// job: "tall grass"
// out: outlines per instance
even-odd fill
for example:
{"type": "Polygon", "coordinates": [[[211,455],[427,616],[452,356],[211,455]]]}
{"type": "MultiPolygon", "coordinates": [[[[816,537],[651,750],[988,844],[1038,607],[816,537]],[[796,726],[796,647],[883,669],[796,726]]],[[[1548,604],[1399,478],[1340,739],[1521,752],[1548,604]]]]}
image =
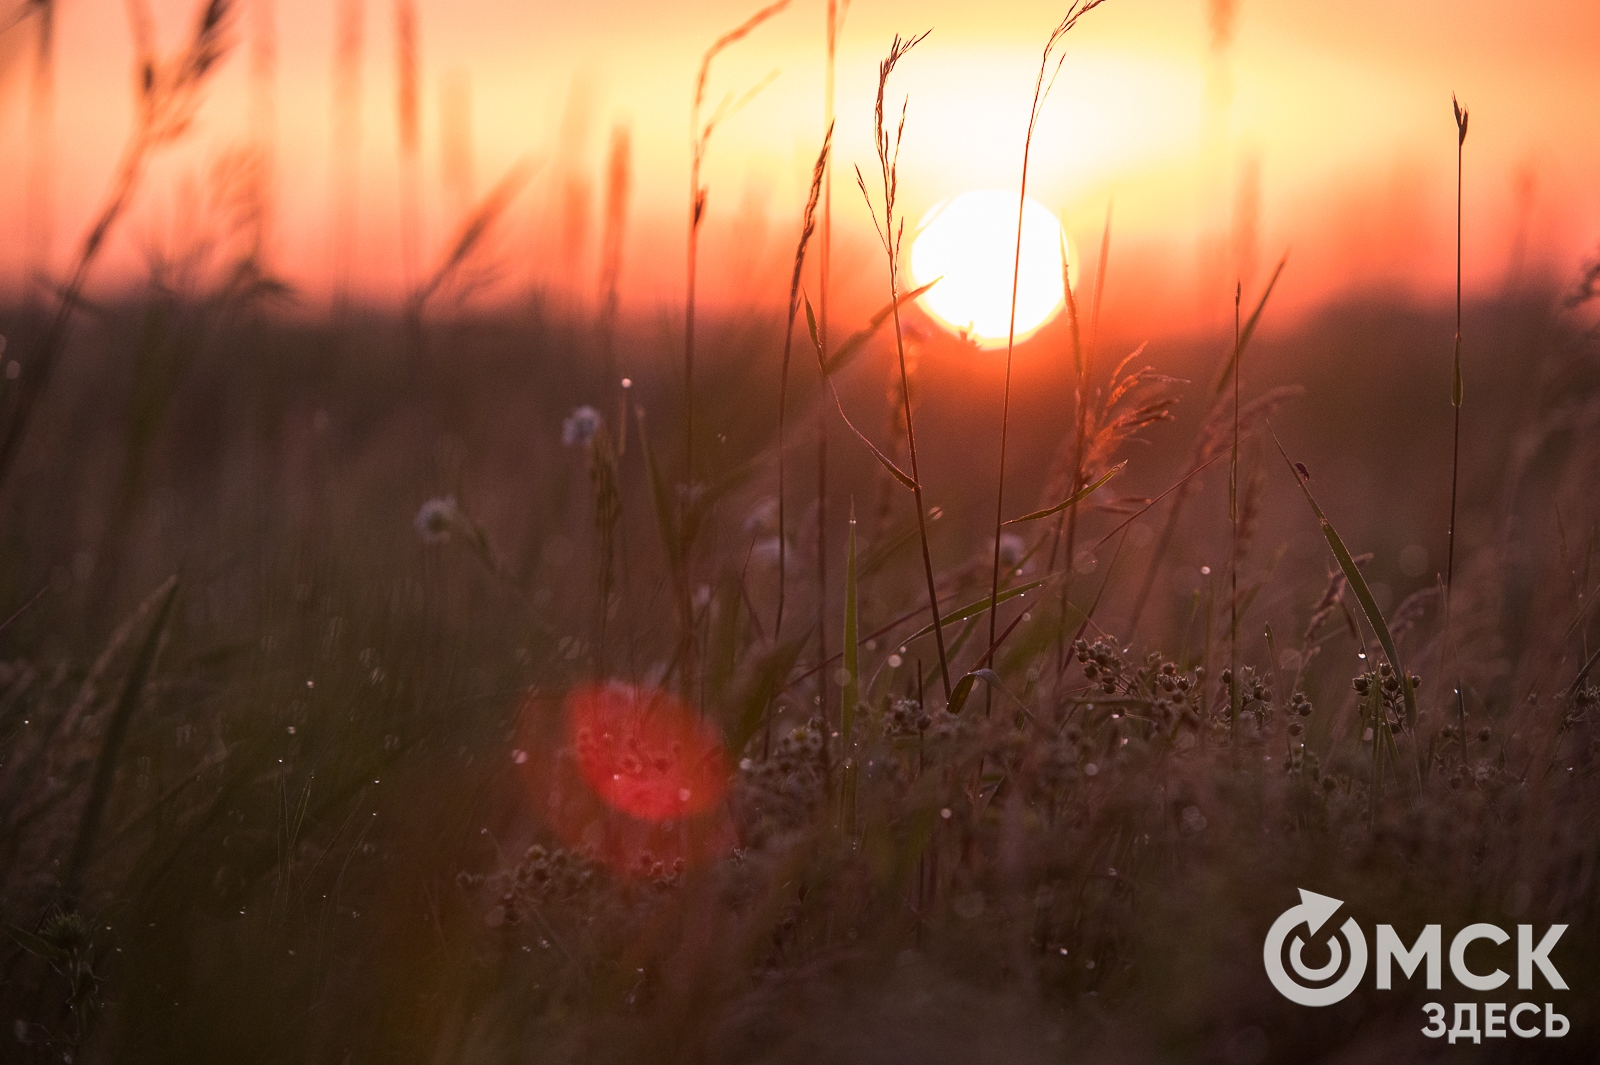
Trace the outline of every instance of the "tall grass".
{"type": "Polygon", "coordinates": [[[399,183],[399,227],[403,285],[407,290],[415,286],[420,265],[421,218],[419,34],[414,0],[396,0],[394,8],[396,48],[396,113],[399,183]]]}
{"type": "MultiPolygon", "coordinates": [[[[1001,558],[1001,529],[1004,519],[1004,497],[1007,448],[1009,434],[1012,367],[1015,344],[1015,327],[1023,235],[1022,221],[1027,198],[1028,169],[1033,139],[1043,104],[1065,59],[1064,55],[1057,56],[1055,70],[1050,69],[1050,58],[1065,36],[1083,15],[1097,7],[1104,0],[1076,0],[1050,35],[1043,50],[1024,141],[1019,186],[1018,217],[1008,329],[996,498],[988,639],[991,647],[995,644],[1001,558]]],[[[1064,286],[1070,299],[1070,284],[1066,282],[1064,273],[1064,286]]],[[[1063,271],[1067,268],[1063,245],[1063,271]]],[[[1079,486],[1074,482],[1072,489],[1075,493],[1079,486]]]]}
{"type": "MultiPolygon", "coordinates": [[[[606,386],[610,388],[617,386],[617,368],[614,346],[618,312],[629,199],[632,187],[631,132],[627,125],[619,123],[612,128],[607,158],[600,260],[600,306],[598,317],[601,357],[606,386]]],[[[625,411],[621,423],[626,424],[625,411]]]]}
{"type": "MultiPolygon", "coordinates": [[[[689,208],[686,247],[683,383],[683,493],[680,503],[679,528],[686,530],[695,491],[695,381],[696,313],[700,232],[704,221],[709,191],[702,181],[702,169],[716,126],[750,99],[723,98],[709,116],[703,115],[711,66],[716,57],[787,7],[789,0],[777,0],[718,38],[702,55],[694,87],[690,112],[691,155],[689,208]]],[[[682,574],[678,581],[683,673],[687,685],[696,672],[694,607],[690,599],[689,569],[692,544],[686,539],[680,544],[682,555],[673,562],[682,574]]]]}
{"type": "MultiPolygon", "coordinates": [[[[593,90],[587,77],[578,74],[571,81],[558,130],[556,156],[560,218],[559,223],[558,261],[563,272],[570,276],[576,274],[588,241],[593,194],[592,181],[587,164],[589,136],[594,122],[593,90]]],[[[577,286],[577,296],[586,296],[583,286],[577,286]]]]}
{"type": "MultiPolygon", "coordinates": [[[[795,319],[801,303],[801,284],[807,247],[815,231],[817,210],[831,151],[833,130],[830,125],[814,167],[809,194],[804,210],[789,291],[778,399],[778,474],[777,483],[778,561],[778,582],[777,603],[773,630],[775,638],[781,634],[787,586],[787,536],[785,476],[787,405],[787,394],[795,319]]],[[[826,345],[821,339],[821,328],[819,323],[817,345],[819,360],[825,374],[826,345]]]]}
{"type": "MultiPolygon", "coordinates": [[[[1083,484],[1089,421],[1090,383],[1098,342],[1100,309],[1103,299],[1112,228],[1112,205],[1108,203],[1096,267],[1091,312],[1090,336],[1087,345],[1083,344],[1064,238],[1062,242],[1062,289],[1071,328],[1074,372],[1074,415],[1069,490],[1076,498],[1078,486],[1083,484]]],[[[1067,615],[1076,564],[1076,547],[1080,503],[1076,500],[1060,515],[1051,543],[1046,570],[1054,573],[1058,554],[1064,543],[1067,572],[1060,591],[1060,611],[1063,618],[1067,615]]],[[[1066,670],[1066,645],[1064,628],[1057,642],[1057,679],[1066,670]]]]}
{"type": "MultiPolygon", "coordinates": [[[[1185,464],[1191,472],[1217,453],[1225,439],[1221,419],[1229,408],[1221,402],[1238,361],[1249,344],[1268,301],[1287,264],[1286,254],[1278,263],[1249,319],[1245,322],[1216,377],[1207,414],[1202,422],[1185,464]]],[[[1146,568],[1145,575],[1133,604],[1129,629],[1137,630],[1168,549],[1173,542],[1192,489],[1179,491],[1175,498],[1146,568]]],[[[1247,407],[1241,417],[1246,432],[1259,425],[1276,410],[1300,395],[1302,391],[1294,386],[1280,386],[1264,395],[1247,407]]]]}
{"type": "Polygon", "coordinates": [[[1453,582],[1455,550],[1455,535],[1460,458],[1460,422],[1463,399],[1463,380],[1461,362],[1461,350],[1462,196],[1463,155],[1469,120],[1467,111],[1452,96],[1452,103],[1458,136],[1456,206],[1455,308],[1456,313],[1451,398],[1453,413],[1451,504],[1448,537],[1446,583],[1447,593],[1453,582]]]}
{"type": "Polygon", "coordinates": [[[459,221],[468,215],[477,199],[477,171],[473,133],[472,80],[465,69],[451,68],[441,77],[439,89],[440,175],[449,208],[459,221]]]}
{"type": "MultiPolygon", "coordinates": [[[[1441,656],[1451,653],[1450,622],[1452,608],[1451,595],[1454,581],[1457,513],[1460,469],[1460,447],[1461,419],[1464,391],[1461,357],[1462,343],[1462,202],[1464,143],[1467,135],[1469,119],[1468,113],[1452,94],[1452,107],[1457,135],[1457,150],[1455,280],[1455,327],[1453,353],[1451,399],[1453,414],[1450,511],[1447,535],[1447,562],[1444,589],[1445,624],[1441,645],[1441,656]]],[[[1458,726],[1464,739],[1466,728],[1465,697],[1457,677],[1454,691],[1459,715],[1458,726]]]]}
{"type": "Polygon", "coordinates": [[[1240,340],[1240,306],[1242,298],[1242,283],[1236,283],[1234,306],[1234,356],[1232,370],[1232,434],[1229,475],[1230,561],[1230,586],[1229,669],[1228,678],[1230,727],[1236,727],[1240,707],[1241,667],[1238,650],[1240,600],[1238,582],[1240,559],[1240,529],[1241,521],[1239,484],[1240,408],[1240,392],[1243,362],[1240,340]]]}
{"type": "Polygon", "coordinates": [[[7,396],[0,427],[0,487],[4,487],[35,412],[64,353],[85,288],[106,241],[137,192],[151,155],[181,139],[190,129],[212,75],[231,47],[234,8],[230,0],[205,0],[185,50],[163,62],[155,55],[150,13],[140,1],[129,5],[135,48],[137,91],[134,127],[124,145],[108,189],[81,244],[75,263],[58,297],[56,309],[37,350],[7,396]]]}
{"type": "Polygon", "coordinates": [[[334,60],[330,106],[330,236],[329,259],[333,273],[333,306],[340,314],[348,309],[359,232],[360,178],[360,159],[362,132],[362,72],[365,43],[366,0],[336,0],[334,60]]]}
{"type": "Polygon", "coordinates": [[[278,42],[275,0],[252,0],[249,44],[250,114],[250,135],[256,168],[256,183],[253,191],[256,201],[253,211],[254,231],[251,236],[251,256],[263,274],[270,273],[272,247],[276,221],[278,116],[277,93],[278,42]]]}
{"type": "Polygon", "coordinates": [[[866,202],[887,261],[890,298],[910,472],[910,483],[916,509],[918,532],[942,686],[946,701],[950,700],[952,689],[935,577],[927,533],[927,518],[919,467],[900,306],[899,269],[904,223],[895,213],[898,190],[898,161],[909,98],[903,102],[899,123],[891,137],[885,119],[885,96],[888,80],[899,61],[931,32],[904,39],[896,35],[884,60],[880,62],[874,118],[874,138],[881,184],[880,206],[875,206],[859,167],[856,171],[859,188],[866,202]],[[877,217],[881,205],[882,221],[877,217]]]}
{"type": "MultiPolygon", "coordinates": [[[[573,364],[570,340],[613,328],[618,352],[648,349],[649,334],[601,304],[558,324],[466,299],[504,268],[493,241],[525,171],[468,204],[404,314],[348,321],[257,313],[183,283],[132,309],[106,300],[69,404],[40,448],[51,482],[21,481],[0,558],[0,1000],[7,1060],[631,1062],[1315,1060],[1418,1057],[1422,981],[1312,1012],[1286,1002],[1261,975],[1260,935],[1303,886],[1338,896],[1365,922],[1567,924],[1553,959],[1576,991],[1549,995],[1574,1024],[1558,1051],[1591,1059],[1600,1017],[1582,990],[1600,979],[1600,731],[1593,613],[1600,338],[1545,304],[1483,305],[1484,329],[1550,339],[1515,368],[1459,353],[1464,367],[1507,396],[1537,380],[1524,426],[1484,422],[1484,454],[1508,456],[1505,499],[1461,483],[1462,513],[1527,511],[1528,499],[1558,499],[1559,571],[1539,572],[1554,539],[1528,521],[1456,560],[1453,621],[1432,612],[1437,592],[1392,565],[1393,546],[1428,528],[1413,397],[1431,373],[1400,357],[1437,333],[1446,311],[1395,312],[1373,331],[1365,302],[1282,327],[1270,372],[1299,371],[1306,387],[1270,387],[1252,339],[1278,275],[1245,317],[1237,281],[1233,345],[1220,354],[1165,337],[1099,367],[1110,216],[1083,319],[1063,262],[1067,321],[1036,342],[1071,346],[1075,411],[1003,418],[1012,453],[1051,457],[1037,508],[989,527],[990,460],[966,446],[969,412],[946,399],[965,378],[935,351],[913,372],[913,291],[900,291],[900,140],[886,86],[917,39],[896,39],[878,72],[873,207],[891,298],[854,333],[828,335],[804,279],[825,240],[831,134],[811,160],[786,308],[700,337],[695,396],[718,415],[718,460],[693,454],[705,485],[681,494],[645,426],[679,417],[677,363],[629,362],[636,446],[593,407],[595,374],[573,364]],[[817,361],[821,400],[863,444],[831,455],[840,570],[814,618],[796,606],[806,576],[767,507],[762,473],[785,463],[795,427],[769,423],[796,399],[790,334],[800,307],[817,361]],[[1474,735],[1416,706],[1412,664],[1448,639],[1483,711],[1474,735]],[[141,604],[104,636],[110,605],[63,549],[102,526],[126,559],[115,589],[141,604]],[[875,445],[844,412],[847,368],[873,391],[886,373],[904,451],[875,445]],[[1158,433],[1189,384],[1159,370],[1210,357],[1222,364],[1196,384],[1193,440],[1158,433]],[[398,364],[394,339],[455,295],[450,340],[398,364]],[[184,379],[147,403],[152,373],[122,365],[154,343],[186,347],[184,379]],[[124,460],[144,463],[149,503],[138,522],[98,474],[124,460]],[[918,511],[858,525],[852,498],[876,476],[918,511]],[[1016,578],[998,587],[989,532],[1021,545],[1016,578]],[[1384,463],[1382,497],[1342,493],[1352,469],[1384,463]],[[1132,562],[1183,578],[1150,591],[1124,576],[1132,562]],[[585,730],[585,699],[639,711],[585,730]],[[1264,478],[1259,458],[1275,445],[1294,483],[1264,478]],[[947,520],[935,527],[922,489],[937,476],[947,520]],[[160,319],[166,313],[205,322],[205,344],[160,319]],[[1160,513],[1167,533],[1147,546],[1131,532],[1160,513]],[[677,812],[665,822],[630,811],[639,797],[677,812]],[[1180,570],[1228,552],[1228,575],[1180,570]],[[842,639],[810,658],[814,622],[842,639]],[[1322,346],[1344,354],[1333,369],[1298,354],[1322,346]],[[949,691],[929,691],[932,641],[949,691]],[[518,538],[529,547],[514,566],[494,546],[518,538]],[[1302,392],[1319,402],[1295,419],[1280,414],[1302,392]],[[971,712],[978,685],[1005,713],[971,712]],[[788,584],[784,629],[768,624],[788,584]],[[1334,376],[1361,382],[1338,401],[1334,376]]],[[[614,152],[606,242],[620,243],[629,171],[614,152]]],[[[603,293],[621,268],[602,252],[603,293]]]]}
{"type": "Polygon", "coordinates": [[[55,118],[55,0],[32,0],[19,8],[17,20],[32,14],[36,34],[32,74],[29,87],[26,180],[25,282],[30,292],[45,279],[49,263],[53,233],[53,202],[55,118]]]}
{"type": "MultiPolygon", "coordinates": [[[[435,269],[411,292],[407,305],[410,316],[420,318],[428,303],[438,294],[455,284],[468,289],[484,285],[490,278],[484,275],[472,276],[471,267],[482,259],[487,241],[504,214],[532,177],[536,167],[525,159],[515,163],[501,179],[462,220],[459,229],[435,269]]],[[[485,264],[492,277],[493,263],[485,264]]]]}
{"type": "MultiPolygon", "coordinates": [[[[817,604],[817,657],[819,661],[828,661],[829,544],[828,529],[828,431],[826,404],[817,404],[815,429],[816,435],[815,526],[816,552],[815,593],[817,604]]],[[[819,348],[821,359],[819,366],[824,375],[833,350],[830,341],[830,308],[832,281],[832,199],[833,161],[830,154],[823,171],[818,267],[819,348]]],[[[836,75],[838,45],[849,10],[849,0],[827,0],[823,113],[824,125],[831,130],[836,120],[836,75]]],[[[829,720],[830,688],[823,683],[819,687],[821,716],[825,723],[829,720]]]]}

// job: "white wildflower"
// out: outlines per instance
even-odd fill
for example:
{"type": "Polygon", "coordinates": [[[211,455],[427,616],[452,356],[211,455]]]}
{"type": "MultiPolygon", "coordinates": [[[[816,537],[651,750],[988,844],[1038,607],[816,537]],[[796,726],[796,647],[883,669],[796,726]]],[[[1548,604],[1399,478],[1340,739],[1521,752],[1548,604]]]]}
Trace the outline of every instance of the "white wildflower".
{"type": "Polygon", "coordinates": [[[425,543],[440,544],[448,541],[452,533],[462,526],[463,516],[454,496],[430,498],[420,507],[414,519],[414,527],[425,543]]]}
{"type": "Polygon", "coordinates": [[[564,446],[588,445],[600,430],[602,422],[601,416],[597,409],[587,404],[575,409],[572,414],[563,421],[562,430],[562,441],[564,446]]]}

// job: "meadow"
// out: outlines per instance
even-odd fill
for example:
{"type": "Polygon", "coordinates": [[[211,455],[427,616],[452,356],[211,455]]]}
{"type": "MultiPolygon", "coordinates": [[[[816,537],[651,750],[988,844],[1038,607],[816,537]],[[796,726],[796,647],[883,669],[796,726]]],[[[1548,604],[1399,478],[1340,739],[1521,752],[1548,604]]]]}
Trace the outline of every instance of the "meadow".
{"type": "MultiPolygon", "coordinates": [[[[1600,777],[1597,771],[1600,383],[1594,278],[1530,276],[1460,308],[1360,289],[1280,326],[1265,281],[1240,294],[1239,329],[1150,337],[1098,329],[1098,286],[1117,285],[1116,258],[1032,344],[1053,354],[1016,365],[939,331],[883,276],[875,322],[823,320],[799,287],[745,313],[577,311],[536,294],[495,306],[455,297],[498,213],[493,193],[409,304],[316,310],[224,240],[113,298],[87,297],[81,279],[5,306],[0,474],[0,1059],[22,1062],[1269,1062],[1593,1059],[1600,1042],[1600,777]],[[1406,982],[1308,1010],[1275,992],[1262,970],[1262,937],[1301,887],[1336,897],[1364,922],[1569,926],[1551,956],[1572,990],[1535,992],[1572,1021],[1566,1037],[1454,1045],[1421,1035],[1426,1001],[1505,999],[1406,982]]],[[[203,92],[210,3],[189,56],[154,81],[150,140],[181,136],[186,94],[203,92]]],[[[893,254],[893,85],[881,173],[865,180],[893,254]]]]}

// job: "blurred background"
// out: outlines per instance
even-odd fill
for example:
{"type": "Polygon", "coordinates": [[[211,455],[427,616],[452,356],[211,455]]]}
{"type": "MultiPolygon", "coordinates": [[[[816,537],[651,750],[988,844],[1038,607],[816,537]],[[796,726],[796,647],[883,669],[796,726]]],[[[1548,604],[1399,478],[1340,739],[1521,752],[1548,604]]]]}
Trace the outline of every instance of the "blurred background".
{"type": "MultiPolygon", "coordinates": [[[[1225,321],[1234,278],[1258,283],[1287,249],[1295,262],[1278,297],[1280,309],[1301,313],[1348,289],[1433,298],[1452,286],[1452,91],[1471,107],[1464,266],[1469,296],[1572,272],[1600,232],[1600,200],[1591,177],[1600,163],[1600,73],[1588,44],[1600,36],[1600,9],[1579,0],[1540,0],[1511,11],[1488,0],[1253,4],[1236,0],[1145,0],[1107,5],[1075,31],[1036,137],[1031,187],[1080,248],[1093,249],[1114,200],[1118,283],[1107,295],[1107,319],[1154,333],[1225,321]]],[[[730,0],[683,6],[604,0],[573,6],[493,0],[247,0],[239,15],[239,46],[211,86],[190,137],[160,159],[94,282],[103,291],[135,283],[152,254],[172,254],[222,225],[215,190],[249,164],[262,255],[312,310],[337,297],[392,305],[437,263],[472,207],[516,165],[532,174],[498,227],[505,260],[483,298],[517,302],[533,293],[581,309],[602,299],[608,203],[619,248],[622,311],[647,315],[682,301],[692,90],[701,52],[755,9],[730,0]]],[[[837,66],[835,299],[877,307],[875,241],[850,168],[872,169],[871,110],[877,63],[893,33],[934,32],[897,74],[893,94],[909,94],[902,205],[912,224],[932,205],[967,188],[1014,187],[1040,46],[1060,12],[1034,0],[994,8],[930,0],[846,6],[837,66]]],[[[12,294],[68,268],[134,121],[136,62],[128,9],[120,0],[19,0],[13,26],[0,39],[0,137],[12,148],[0,176],[0,214],[11,237],[0,249],[0,283],[12,294]]],[[[825,4],[795,3],[716,60],[707,88],[707,113],[730,98],[740,106],[719,125],[707,157],[702,298],[707,306],[779,305],[824,117],[825,4]]],[[[151,2],[147,32],[161,55],[176,51],[191,33],[192,4],[151,2]]]]}

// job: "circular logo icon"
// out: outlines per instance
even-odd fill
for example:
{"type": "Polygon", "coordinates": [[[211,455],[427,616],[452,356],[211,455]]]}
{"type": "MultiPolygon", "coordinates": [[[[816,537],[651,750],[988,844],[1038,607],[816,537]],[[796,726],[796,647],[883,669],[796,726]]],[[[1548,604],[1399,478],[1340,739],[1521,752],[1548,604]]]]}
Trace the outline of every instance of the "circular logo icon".
{"type": "Polygon", "coordinates": [[[1307,941],[1298,931],[1304,925],[1307,937],[1313,937],[1343,904],[1341,900],[1300,889],[1301,902],[1282,913],[1270,928],[1264,944],[1263,957],[1269,979],[1277,991],[1293,1002],[1307,1007],[1323,1007],[1342,1001],[1354,990],[1365,974],[1368,956],[1366,939],[1355,919],[1350,917],[1327,940],[1328,960],[1314,967],[1306,963],[1303,957],[1307,941]]]}

